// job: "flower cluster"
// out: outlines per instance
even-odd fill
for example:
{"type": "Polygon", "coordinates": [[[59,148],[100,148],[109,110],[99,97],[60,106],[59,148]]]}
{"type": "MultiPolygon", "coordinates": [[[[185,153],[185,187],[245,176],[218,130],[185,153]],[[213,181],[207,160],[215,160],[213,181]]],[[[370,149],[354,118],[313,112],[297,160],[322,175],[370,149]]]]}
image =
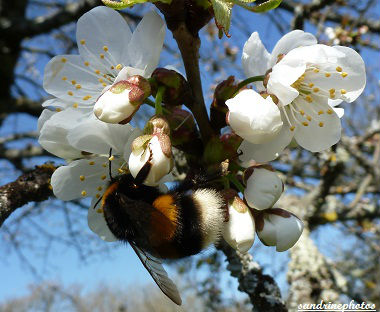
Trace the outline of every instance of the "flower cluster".
{"type": "MultiPolygon", "coordinates": [[[[50,179],[54,194],[61,200],[71,200],[88,196],[93,198],[88,217],[89,227],[105,241],[114,241],[115,237],[108,228],[101,208],[94,209],[114,176],[128,173],[144,185],[164,188],[163,182],[169,180],[173,167],[172,144],[185,152],[200,141],[194,119],[190,112],[181,108],[192,94],[186,79],[175,71],[157,67],[165,33],[164,23],[156,12],[146,14],[133,33],[120,15],[108,7],[98,7],[83,15],[78,21],[77,30],[78,55],[55,56],[45,68],[44,89],[55,97],[42,104],[45,108],[38,122],[40,144],[49,152],[66,160],[68,164],[58,168],[50,179]],[[154,96],[156,113],[146,124],[143,131],[128,124],[144,102],[152,103],[149,96],[154,96]],[[162,100],[165,104],[165,114],[161,104],[162,100]]],[[[314,35],[300,31],[293,31],[281,38],[270,55],[265,49],[257,33],[253,33],[244,46],[242,61],[248,81],[253,81],[257,90],[235,88],[232,77],[224,87],[228,89],[217,102],[227,111],[226,119],[233,132],[209,139],[200,161],[219,168],[225,159],[237,166],[227,167],[224,175],[234,177],[228,181],[224,193],[227,222],[222,226],[222,235],[229,244],[241,252],[247,252],[254,242],[255,232],[265,245],[276,246],[277,251],[287,250],[295,244],[303,230],[303,224],[294,214],[274,206],[284,190],[283,182],[269,165],[259,163],[274,160],[293,139],[302,147],[315,153],[330,147],[340,139],[342,108],[336,107],[343,101],[352,102],[361,94],[365,85],[365,70],[363,60],[354,50],[346,47],[318,45],[314,35]],[[229,182],[233,182],[239,191],[230,189],[229,182]],[[244,187],[239,179],[243,171],[244,187]]]]}

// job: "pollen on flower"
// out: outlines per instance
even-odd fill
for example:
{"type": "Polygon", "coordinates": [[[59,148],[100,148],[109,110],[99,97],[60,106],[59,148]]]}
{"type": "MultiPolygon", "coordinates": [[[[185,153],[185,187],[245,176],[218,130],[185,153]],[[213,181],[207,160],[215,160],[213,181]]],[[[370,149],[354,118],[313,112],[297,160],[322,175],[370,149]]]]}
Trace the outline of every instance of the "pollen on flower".
{"type": "Polygon", "coordinates": [[[319,122],[319,127],[323,127],[324,125],[324,123],[323,122],[319,122]]]}
{"type": "Polygon", "coordinates": [[[332,109],[328,109],[326,112],[328,112],[326,113],[331,115],[333,113],[332,109]]]}
{"type": "Polygon", "coordinates": [[[342,68],[339,66],[337,66],[336,69],[336,71],[341,72],[342,72],[342,68]]]}
{"type": "Polygon", "coordinates": [[[341,76],[344,78],[348,76],[348,73],[344,72],[342,72],[341,76]]]}
{"type": "Polygon", "coordinates": [[[345,94],[348,92],[344,89],[341,89],[340,92],[341,94],[345,94]]]}
{"type": "Polygon", "coordinates": [[[101,178],[101,180],[105,180],[106,179],[106,175],[102,175],[101,178]]]}
{"type": "Polygon", "coordinates": [[[108,85],[106,83],[102,83],[103,88],[104,87],[108,85]]]}
{"type": "Polygon", "coordinates": [[[85,180],[85,176],[82,175],[79,177],[81,181],[84,181],[85,180]]]}
{"type": "Polygon", "coordinates": [[[81,193],[82,196],[86,196],[87,194],[88,193],[84,190],[82,190],[81,193]]]}
{"type": "Polygon", "coordinates": [[[114,155],[111,155],[109,158],[110,161],[113,161],[115,159],[114,155]]]}
{"type": "Polygon", "coordinates": [[[67,93],[69,96],[73,96],[73,92],[72,91],[68,91],[67,93]]]}
{"type": "Polygon", "coordinates": [[[85,61],[84,64],[85,66],[89,66],[89,62],[87,61],[85,61]]]}
{"type": "Polygon", "coordinates": [[[112,65],[110,68],[111,68],[112,70],[116,68],[112,65]]]}
{"type": "Polygon", "coordinates": [[[62,109],[58,107],[56,109],[57,113],[58,112],[62,111],[62,109]]]}
{"type": "Polygon", "coordinates": [[[308,126],[309,125],[308,122],[304,121],[306,122],[302,122],[303,127],[304,126],[308,126]]]}
{"type": "Polygon", "coordinates": [[[300,110],[299,113],[303,116],[305,113],[303,110],[300,110]]]}
{"type": "Polygon", "coordinates": [[[100,70],[95,70],[95,73],[99,75],[100,74],[100,70]]]}
{"type": "Polygon", "coordinates": [[[314,85],[314,83],[309,83],[308,85],[311,89],[314,85]]]}
{"type": "Polygon", "coordinates": [[[316,68],[312,71],[315,73],[319,73],[320,70],[317,68],[316,68]]]}
{"type": "Polygon", "coordinates": [[[95,196],[97,199],[100,198],[100,194],[98,192],[95,196]]]}
{"type": "Polygon", "coordinates": [[[291,126],[290,129],[290,131],[294,131],[295,130],[295,126],[291,126]]]}
{"type": "Polygon", "coordinates": [[[75,79],[74,81],[73,79],[71,82],[72,85],[75,85],[76,83],[75,79]]]}
{"type": "Polygon", "coordinates": [[[331,94],[334,94],[336,90],[333,88],[329,90],[330,95],[331,94]]]}
{"type": "Polygon", "coordinates": [[[106,53],[108,51],[108,47],[107,46],[103,46],[103,49],[106,53]]]}
{"type": "Polygon", "coordinates": [[[102,54],[99,55],[101,59],[104,59],[104,54],[100,53],[102,54]]]}
{"type": "Polygon", "coordinates": [[[122,68],[122,66],[123,65],[120,64],[116,65],[116,69],[119,70],[123,69],[122,68]]]}
{"type": "Polygon", "coordinates": [[[78,103],[74,103],[73,106],[73,108],[78,108],[78,103]]]}
{"type": "Polygon", "coordinates": [[[317,87],[313,89],[313,92],[317,93],[317,91],[318,93],[320,89],[317,87]]]}
{"type": "Polygon", "coordinates": [[[307,102],[312,103],[313,101],[312,97],[309,95],[308,94],[305,98],[307,102]]]}
{"type": "Polygon", "coordinates": [[[101,78],[98,79],[98,81],[101,83],[105,81],[101,78]]]}
{"type": "Polygon", "coordinates": [[[61,60],[62,63],[66,63],[67,61],[68,60],[64,57],[62,57],[61,60]]]}
{"type": "Polygon", "coordinates": [[[83,39],[81,39],[80,42],[81,45],[85,45],[86,41],[83,39]]]}
{"type": "Polygon", "coordinates": [[[77,89],[81,89],[82,86],[80,84],[76,84],[75,88],[77,89]]]}
{"type": "Polygon", "coordinates": [[[89,164],[90,165],[94,165],[96,163],[94,161],[90,161],[89,164]]]}
{"type": "Polygon", "coordinates": [[[329,73],[325,73],[325,77],[330,77],[332,75],[329,73]]]}
{"type": "Polygon", "coordinates": [[[324,114],[323,110],[320,110],[318,113],[318,115],[320,115],[324,114]]]}
{"type": "Polygon", "coordinates": [[[98,186],[97,189],[98,191],[102,191],[103,187],[102,189],[102,186],[98,186]]]}
{"type": "Polygon", "coordinates": [[[98,213],[103,213],[103,209],[101,208],[99,208],[95,211],[98,213]]]}
{"type": "Polygon", "coordinates": [[[311,116],[307,116],[306,118],[309,122],[310,121],[312,120],[311,116]]]}
{"type": "Polygon", "coordinates": [[[108,167],[107,166],[107,163],[103,163],[102,166],[104,168],[108,167]]]}
{"type": "Polygon", "coordinates": [[[88,100],[92,97],[89,95],[87,95],[83,97],[83,100],[88,100]]]}
{"type": "Polygon", "coordinates": [[[66,81],[67,79],[66,75],[65,77],[64,75],[62,78],[63,81],[66,81]]]}

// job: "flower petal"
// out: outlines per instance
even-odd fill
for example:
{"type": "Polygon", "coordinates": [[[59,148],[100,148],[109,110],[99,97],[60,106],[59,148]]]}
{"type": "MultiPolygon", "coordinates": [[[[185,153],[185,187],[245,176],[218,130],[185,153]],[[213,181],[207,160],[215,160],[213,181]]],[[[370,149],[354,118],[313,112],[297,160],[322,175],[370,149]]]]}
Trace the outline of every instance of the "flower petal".
{"type": "Polygon", "coordinates": [[[254,144],[244,140],[238,149],[243,154],[238,158],[243,162],[242,166],[249,166],[249,162],[252,160],[259,162],[263,162],[270,161],[276,159],[286,146],[288,146],[294,134],[290,131],[289,126],[284,124],[281,130],[277,136],[272,140],[266,143],[260,144],[254,144]]]}
{"type": "Polygon", "coordinates": [[[108,157],[96,157],[92,159],[82,159],[73,161],[68,165],[59,167],[53,174],[51,180],[51,184],[53,188],[53,191],[56,197],[62,200],[72,200],[78,198],[83,198],[89,196],[95,196],[104,190],[109,180],[108,171],[108,157]]]}
{"type": "Polygon", "coordinates": [[[99,202],[97,207],[93,206],[98,202],[98,198],[93,198],[91,205],[88,211],[88,224],[89,228],[103,240],[109,242],[117,241],[117,239],[112,233],[109,229],[105,219],[104,216],[102,209],[99,209],[99,202]]]}
{"type": "Polygon", "coordinates": [[[278,41],[273,50],[271,54],[271,58],[270,60],[269,67],[273,67],[276,64],[278,56],[281,54],[286,54],[290,51],[298,47],[305,46],[315,45],[317,43],[317,39],[310,33],[305,32],[301,30],[295,30],[290,32],[285,35],[278,41]]]}
{"type": "Polygon", "coordinates": [[[46,121],[52,117],[56,112],[53,111],[49,109],[44,109],[41,114],[39,118],[38,117],[37,131],[40,133],[41,130],[46,121]]]}
{"type": "Polygon", "coordinates": [[[127,48],[132,36],[131,30],[122,16],[116,11],[104,6],[99,6],[86,13],[78,20],[76,37],[78,45],[79,52],[83,60],[89,62],[93,70],[99,70],[104,73],[111,72],[115,73],[116,69],[111,69],[111,65],[115,67],[119,64],[124,65],[129,65],[129,60],[125,57],[127,54],[127,48]]]}
{"type": "Polygon", "coordinates": [[[128,54],[131,66],[141,69],[145,71],[144,77],[149,77],[158,64],[162,48],[165,35],[165,24],[159,15],[155,11],[151,11],[146,14],[138,25],[133,34],[128,46],[128,54]]]}
{"type": "MultiPolygon", "coordinates": [[[[270,59],[270,55],[264,46],[257,32],[254,32],[246,42],[243,48],[242,59],[242,64],[244,72],[246,77],[250,77],[260,75],[264,75],[268,69],[268,64],[270,59]]],[[[259,91],[266,90],[261,82],[254,83],[259,91]]]]}
{"type": "Polygon", "coordinates": [[[297,241],[302,233],[304,225],[302,221],[293,215],[289,218],[284,218],[278,215],[270,214],[270,218],[275,225],[276,229],[277,237],[276,251],[280,252],[285,251],[294,246],[297,241]]]}
{"type": "Polygon", "coordinates": [[[62,56],[57,56],[51,59],[45,68],[43,86],[47,92],[67,102],[73,103],[74,102],[87,105],[93,105],[93,103],[101,93],[103,86],[98,80],[101,76],[97,74],[87,66],[85,66],[80,56],[78,55],[64,55],[62,56]]]}
{"type": "Polygon", "coordinates": [[[67,137],[69,143],[74,147],[90,153],[107,155],[111,147],[113,150],[113,154],[122,155],[129,138],[134,128],[129,124],[123,125],[106,123],[99,120],[92,114],[88,118],[70,130],[67,137]]]}

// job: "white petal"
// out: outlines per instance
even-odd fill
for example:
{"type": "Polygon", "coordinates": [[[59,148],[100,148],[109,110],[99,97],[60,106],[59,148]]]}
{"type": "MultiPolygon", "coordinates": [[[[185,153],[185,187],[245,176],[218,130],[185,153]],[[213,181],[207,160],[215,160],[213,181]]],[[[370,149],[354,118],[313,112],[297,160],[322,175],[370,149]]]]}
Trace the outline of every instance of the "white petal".
{"type": "Polygon", "coordinates": [[[88,224],[89,228],[103,240],[109,242],[117,241],[117,239],[112,233],[109,229],[101,209],[99,209],[100,203],[98,203],[97,207],[94,208],[94,206],[98,201],[97,197],[92,199],[91,205],[88,211],[88,224]]]}
{"type": "Polygon", "coordinates": [[[268,214],[264,214],[263,221],[263,227],[261,230],[257,230],[257,234],[259,238],[265,245],[270,246],[275,246],[277,242],[277,234],[276,227],[268,217],[268,214]]]}
{"type": "Polygon", "coordinates": [[[128,138],[124,147],[123,156],[123,157],[125,160],[129,160],[132,150],[132,144],[135,138],[144,134],[141,129],[137,128],[134,129],[133,129],[128,138]]]}
{"type": "Polygon", "coordinates": [[[131,66],[134,67],[145,70],[145,77],[149,77],[158,64],[162,48],[165,35],[165,24],[159,15],[153,11],[149,11],[143,18],[133,33],[132,38],[128,46],[128,53],[131,66]]]}
{"type": "Polygon", "coordinates": [[[89,110],[69,109],[53,114],[49,119],[45,121],[40,131],[39,142],[44,149],[57,156],[66,159],[73,159],[82,157],[81,151],[83,151],[83,149],[73,147],[69,143],[67,137],[69,130],[84,119],[86,119],[90,111],[89,110]]]}
{"type": "Polygon", "coordinates": [[[53,188],[53,191],[56,197],[62,200],[72,200],[77,198],[81,198],[89,196],[95,196],[105,189],[109,180],[108,169],[108,157],[97,157],[90,160],[86,159],[76,160],[65,166],[59,167],[53,174],[51,180],[51,184],[53,188]]]}
{"type": "Polygon", "coordinates": [[[122,16],[116,11],[104,6],[99,6],[86,13],[78,20],[76,37],[80,54],[84,61],[88,61],[93,69],[97,69],[105,73],[111,72],[110,66],[115,66],[119,64],[124,65],[128,65],[128,61],[125,57],[128,45],[132,37],[132,34],[129,27],[122,16]],[[105,46],[108,51],[103,51],[105,46]],[[105,57],[100,59],[101,54],[105,57]]]}
{"type": "Polygon", "coordinates": [[[66,108],[71,107],[73,106],[74,102],[68,102],[58,98],[55,98],[47,100],[46,101],[42,103],[42,107],[46,107],[46,108],[50,107],[54,109],[54,108],[58,111],[59,111],[66,108]]]}
{"type": "Polygon", "coordinates": [[[333,109],[339,118],[342,118],[344,115],[344,109],[342,108],[336,108],[334,107],[333,109]]]}
{"type": "MultiPolygon", "coordinates": [[[[257,32],[254,32],[246,42],[243,48],[242,59],[242,64],[244,72],[246,77],[250,77],[260,75],[264,75],[269,68],[268,63],[269,63],[270,55],[264,46],[257,32]]],[[[257,83],[255,83],[258,90],[261,91],[265,89],[261,81],[257,83]]]]}
{"type": "Polygon", "coordinates": [[[40,134],[41,129],[47,120],[51,118],[51,116],[57,113],[49,109],[44,109],[41,114],[39,118],[38,119],[37,130],[40,134]]]}
{"type": "Polygon", "coordinates": [[[271,54],[271,58],[269,68],[275,65],[277,61],[278,55],[282,54],[286,54],[290,51],[298,47],[304,46],[308,46],[313,45],[317,43],[317,39],[311,34],[300,30],[295,30],[290,32],[285,35],[278,41],[273,50],[271,54]]]}
{"type": "Polygon", "coordinates": [[[97,154],[108,154],[111,147],[113,150],[113,154],[122,155],[129,138],[133,130],[132,126],[128,124],[123,125],[106,123],[99,120],[92,114],[91,116],[70,130],[68,134],[68,142],[73,146],[87,152],[97,154]]]}
{"type": "Polygon", "coordinates": [[[94,102],[101,93],[103,86],[98,80],[101,76],[97,74],[87,66],[85,66],[83,61],[79,55],[64,55],[62,56],[57,56],[50,60],[45,68],[43,86],[47,92],[67,102],[73,103],[73,102],[86,105],[93,105],[94,102]]]}
{"type": "Polygon", "coordinates": [[[225,223],[222,232],[223,237],[230,246],[236,249],[242,253],[247,252],[252,246],[254,241],[255,235],[255,227],[254,220],[248,208],[246,212],[242,213],[235,210],[232,205],[228,204],[229,214],[229,222],[225,223]]]}
{"type": "MultiPolygon", "coordinates": [[[[308,115],[313,118],[310,121],[304,118],[305,125],[297,123],[291,116],[291,121],[296,127],[294,131],[295,133],[294,138],[300,146],[312,152],[320,152],[327,149],[338,142],[341,136],[341,123],[339,117],[335,112],[328,104],[324,104],[324,114],[318,115],[311,110],[311,106],[315,103],[308,103],[297,99],[297,106],[305,111],[305,117],[308,115]]],[[[321,103],[319,107],[323,107],[321,103]]]]}
{"type": "Polygon", "coordinates": [[[272,140],[266,143],[260,144],[253,144],[245,140],[242,143],[238,149],[242,154],[238,159],[243,162],[242,166],[248,166],[250,161],[254,160],[258,162],[263,162],[270,161],[276,159],[286,146],[288,146],[292,139],[294,134],[290,131],[288,126],[284,124],[281,130],[277,136],[272,140]]]}
{"type": "Polygon", "coordinates": [[[259,144],[269,141],[275,137],[281,129],[283,124],[281,117],[280,111],[269,96],[265,99],[253,90],[248,89],[241,92],[233,98],[226,101],[229,111],[228,122],[235,133],[252,143],[259,144]]]}
{"type": "Polygon", "coordinates": [[[276,173],[272,171],[262,168],[255,168],[253,172],[246,182],[246,187],[244,191],[244,196],[248,204],[251,208],[255,208],[259,210],[262,210],[270,208],[275,204],[281,195],[283,191],[283,183],[276,173]]]}
{"type": "Polygon", "coordinates": [[[287,250],[293,246],[297,242],[299,238],[302,233],[304,225],[301,220],[294,216],[293,215],[289,218],[285,218],[277,215],[271,214],[270,217],[271,220],[275,226],[277,239],[276,246],[276,251],[281,252],[287,250]]]}

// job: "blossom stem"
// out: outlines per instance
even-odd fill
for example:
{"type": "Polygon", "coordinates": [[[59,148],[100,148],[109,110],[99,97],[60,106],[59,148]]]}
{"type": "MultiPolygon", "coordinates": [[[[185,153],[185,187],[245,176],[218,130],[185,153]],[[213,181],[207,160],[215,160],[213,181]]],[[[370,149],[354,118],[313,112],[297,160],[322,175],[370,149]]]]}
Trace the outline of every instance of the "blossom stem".
{"type": "Polygon", "coordinates": [[[155,107],[156,115],[162,115],[163,111],[162,104],[161,106],[162,101],[162,97],[164,92],[165,92],[165,86],[160,86],[158,88],[155,100],[155,107]]]}
{"type": "Polygon", "coordinates": [[[239,192],[244,193],[244,187],[237,178],[234,174],[228,174],[227,177],[229,180],[230,181],[236,186],[239,191],[239,192]]]}
{"type": "Polygon", "coordinates": [[[246,79],[240,82],[237,86],[237,90],[234,94],[234,96],[244,87],[249,84],[253,82],[262,81],[264,80],[264,75],[260,75],[258,76],[254,76],[246,79]]]}

